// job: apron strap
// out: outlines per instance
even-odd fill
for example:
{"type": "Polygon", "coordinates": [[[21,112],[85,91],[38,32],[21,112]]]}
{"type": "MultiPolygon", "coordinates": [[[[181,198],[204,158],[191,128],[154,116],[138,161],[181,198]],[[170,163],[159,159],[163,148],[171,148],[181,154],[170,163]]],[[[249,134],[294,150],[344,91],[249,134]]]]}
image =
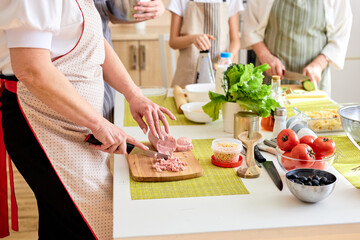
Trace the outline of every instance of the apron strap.
{"type": "MultiPolygon", "coordinates": [[[[4,142],[3,132],[2,125],[2,113],[0,110],[0,140],[1,138],[0,147],[0,239],[9,235],[8,206],[7,182],[6,161],[6,150],[4,142]]],[[[18,209],[15,195],[14,186],[13,174],[11,162],[9,155],[8,156],[9,176],[10,184],[10,188],[11,194],[10,192],[11,204],[11,223],[13,231],[18,231],[18,209]]],[[[3,79],[0,79],[1,86],[0,87],[0,96],[5,88],[12,92],[16,92],[16,86],[17,82],[3,79]]],[[[1,109],[1,102],[0,107],[1,109]]]]}

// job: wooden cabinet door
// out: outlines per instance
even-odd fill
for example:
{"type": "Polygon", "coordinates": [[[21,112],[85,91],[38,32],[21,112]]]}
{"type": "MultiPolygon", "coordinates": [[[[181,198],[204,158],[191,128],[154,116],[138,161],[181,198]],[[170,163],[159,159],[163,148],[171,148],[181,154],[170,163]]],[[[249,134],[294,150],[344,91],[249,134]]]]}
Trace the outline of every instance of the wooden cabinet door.
{"type": "Polygon", "coordinates": [[[123,64],[135,83],[136,85],[140,86],[140,78],[139,57],[139,41],[135,40],[127,41],[129,40],[123,40],[119,41],[113,41],[114,50],[120,58],[123,64]]]}
{"type": "Polygon", "coordinates": [[[140,40],[139,43],[139,58],[140,64],[139,62],[140,72],[140,86],[146,87],[155,86],[163,86],[161,73],[161,69],[160,52],[158,40],[140,40]]]}

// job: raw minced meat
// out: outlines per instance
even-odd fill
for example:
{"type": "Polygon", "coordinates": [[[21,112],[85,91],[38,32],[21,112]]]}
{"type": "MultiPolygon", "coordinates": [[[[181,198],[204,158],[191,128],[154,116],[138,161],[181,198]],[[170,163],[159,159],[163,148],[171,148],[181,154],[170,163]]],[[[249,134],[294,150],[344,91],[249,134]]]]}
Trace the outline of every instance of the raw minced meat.
{"type": "Polygon", "coordinates": [[[153,167],[157,172],[168,171],[177,172],[181,171],[186,170],[186,165],[188,164],[184,162],[179,159],[181,158],[172,156],[167,160],[163,159],[157,159],[153,167]]]}

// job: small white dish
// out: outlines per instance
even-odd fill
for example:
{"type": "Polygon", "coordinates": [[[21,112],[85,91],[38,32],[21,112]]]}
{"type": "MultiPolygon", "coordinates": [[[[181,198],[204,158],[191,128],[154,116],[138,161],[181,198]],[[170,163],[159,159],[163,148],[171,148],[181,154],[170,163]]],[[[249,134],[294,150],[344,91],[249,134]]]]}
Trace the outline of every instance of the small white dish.
{"type": "Polygon", "coordinates": [[[199,83],[197,84],[190,84],[185,86],[185,94],[186,92],[188,102],[206,102],[210,101],[209,96],[209,91],[215,91],[215,84],[213,83],[199,83]]]}
{"type": "Polygon", "coordinates": [[[203,111],[202,106],[206,104],[208,102],[192,102],[188,103],[181,105],[181,108],[186,118],[191,121],[199,123],[207,123],[212,121],[212,119],[203,111]]]}

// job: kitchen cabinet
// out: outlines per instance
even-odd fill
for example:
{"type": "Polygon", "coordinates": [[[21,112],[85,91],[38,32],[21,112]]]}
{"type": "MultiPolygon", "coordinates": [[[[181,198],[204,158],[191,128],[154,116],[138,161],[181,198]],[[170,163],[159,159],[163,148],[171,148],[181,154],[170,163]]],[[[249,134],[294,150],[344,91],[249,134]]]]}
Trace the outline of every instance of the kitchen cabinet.
{"type": "MultiPolygon", "coordinates": [[[[164,66],[170,69],[170,62],[168,62],[166,66],[161,65],[159,40],[158,39],[160,34],[168,34],[169,30],[167,27],[147,27],[145,31],[141,32],[132,27],[126,27],[115,26],[111,27],[112,35],[112,40],[114,49],[135,83],[139,86],[145,87],[158,86],[164,86],[161,73],[164,66]]],[[[169,60],[170,54],[170,49],[168,45],[166,45],[166,51],[169,60]]],[[[169,70],[168,80],[169,79],[168,85],[170,85],[172,77],[169,70]]]]}
{"type": "Polygon", "coordinates": [[[161,73],[160,54],[159,45],[157,40],[143,40],[139,41],[135,40],[127,40],[123,41],[113,41],[113,45],[115,50],[118,55],[134,81],[138,86],[158,86],[162,85],[161,73]]]}

